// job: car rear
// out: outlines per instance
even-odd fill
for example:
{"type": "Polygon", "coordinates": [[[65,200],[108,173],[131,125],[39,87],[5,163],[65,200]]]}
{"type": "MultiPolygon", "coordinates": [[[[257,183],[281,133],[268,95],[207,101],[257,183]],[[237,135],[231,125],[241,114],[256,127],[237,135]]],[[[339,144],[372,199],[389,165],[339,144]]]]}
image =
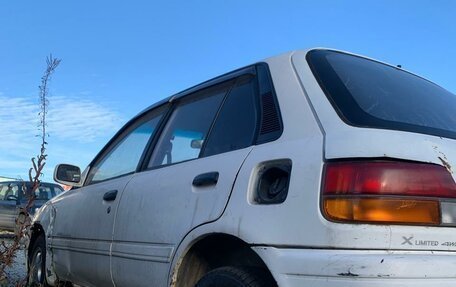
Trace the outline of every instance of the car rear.
{"type": "Polygon", "coordinates": [[[317,204],[309,203],[306,209],[308,215],[305,220],[313,222],[309,234],[301,238],[301,243],[255,249],[272,269],[280,286],[453,286],[456,282],[456,189],[454,169],[456,162],[456,96],[433,83],[399,68],[355,55],[324,49],[318,49],[305,52],[296,52],[291,56],[292,64],[324,137],[322,162],[319,173],[320,182],[316,196],[307,196],[317,204]]]}

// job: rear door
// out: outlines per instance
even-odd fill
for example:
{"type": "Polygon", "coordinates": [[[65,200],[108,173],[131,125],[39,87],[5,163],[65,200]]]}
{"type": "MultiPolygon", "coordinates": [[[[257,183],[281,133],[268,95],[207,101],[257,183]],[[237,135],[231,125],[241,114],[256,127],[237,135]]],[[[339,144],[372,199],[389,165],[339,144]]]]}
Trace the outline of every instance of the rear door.
{"type": "Polygon", "coordinates": [[[259,115],[257,107],[256,87],[256,78],[251,73],[247,74],[189,95],[177,101],[173,111],[160,136],[146,165],[146,170],[135,175],[127,185],[122,196],[115,223],[112,250],[112,274],[116,286],[150,286],[151,281],[156,286],[166,286],[172,257],[179,243],[188,232],[199,225],[215,220],[221,215],[226,205],[239,169],[255,143],[259,115]]]}

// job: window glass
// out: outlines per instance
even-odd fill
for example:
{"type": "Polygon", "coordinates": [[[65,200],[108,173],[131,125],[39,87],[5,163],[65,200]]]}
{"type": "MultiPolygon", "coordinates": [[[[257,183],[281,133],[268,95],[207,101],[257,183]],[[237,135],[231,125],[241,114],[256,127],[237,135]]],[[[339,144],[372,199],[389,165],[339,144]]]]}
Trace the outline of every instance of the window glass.
{"type": "MultiPolygon", "coordinates": [[[[23,201],[27,201],[33,185],[29,182],[7,182],[5,183],[0,183],[0,200],[7,200],[6,198],[10,195],[12,195],[19,199],[23,201]]],[[[56,185],[49,184],[43,183],[35,192],[35,198],[38,200],[48,200],[64,191],[60,186],[56,185]]]]}
{"type": "Polygon", "coordinates": [[[14,183],[4,183],[0,184],[0,200],[8,200],[8,196],[13,196],[17,198],[19,194],[18,195],[19,188],[18,184],[14,183]]]}
{"type": "Polygon", "coordinates": [[[223,99],[232,84],[228,83],[202,91],[181,102],[175,109],[164,130],[152,155],[149,165],[151,167],[170,164],[196,158],[198,157],[202,146],[216,114],[223,99]]]}
{"type": "Polygon", "coordinates": [[[205,148],[203,152],[203,156],[208,156],[230,151],[247,147],[253,144],[255,134],[257,114],[256,109],[254,79],[251,75],[239,79],[235,86],[228,95],[223,105],[207,141],[205,148]]]}
{"type": "Polygon", "coordinates": [[[403,70],[371,60],[338,52],[323,50],[315,50],[308,53],[308,59],[314,73],[320,84],[333,105],[345,121],[356,126],[392,129],[415,132],[447,137],[456,138],[456,114],[454,110],[456,106],[456,96],[435,84],[403,70]]]}
{"type": "Polygon", "coordinates": [[[51,188],[47,186],[41,186],[36,190],[35,191],[35,198],[38,200],[47,200],[51,198],[52,198],[51,192],[51,188]]]}
{"type": "Polygon", "coordinates": [[[110,150],[107,155],[106,155],[92,167],[88,178],[88,182],[91,183],[105,180],[134,172],[136,169],[143,152],[149,140],[153,134],[161,118],[161,113],[158,115],[156,114],[147,120],[135,125],[128,131],[126,135],[123,135],[121,140],[115,143],[115,147],[110,150]]]}
{"type": "Polygon", "coordinates": [[[64,190],[60,188],[61,187],[50,185],[42,185],[36,190],[35,191],[35,198],[38,200],[48,200],[54,197],[59,194],[64,190]]]}

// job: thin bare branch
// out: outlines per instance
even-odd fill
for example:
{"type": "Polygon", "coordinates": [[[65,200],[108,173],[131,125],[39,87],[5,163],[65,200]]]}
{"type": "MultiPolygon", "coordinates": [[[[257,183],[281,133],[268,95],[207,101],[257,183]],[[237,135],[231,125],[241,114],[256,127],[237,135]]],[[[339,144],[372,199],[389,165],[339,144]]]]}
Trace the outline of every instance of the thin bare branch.
{"type": "MultiPolygon", "coordinates": [[[[3,241],[0,246],[0,281],[5,278],[5,268],[12,264],[16,255],[17,250],[19,250],[24,241],[28,239],[28,230],[31,224],[30,209],[34,204],[35,196],[35,191],[40,187],[40,177],[42,176],[47,157],[46,150],[47,143],[46,138],[48,135],[47,130],[47,116],[49,103],[48,99],[49,89],[49,85],[52,75],[62,60],[55,58],[50,54],[46,59],[46,67],[39,86],[39,104],[40,112],[38,113],[39,119],[39,128],[40,134],[38,135],[41,139],[40,152],[36,157],[31,159],[32,166],[29,170],[28,174],[31,185],[30,190],[26,190],[26,194],[28,197],[28,201],[26,207],[22,208],[16,221],[17,228],[14,240],[8,244],[3,241]]],[[[26,279],[16,283],[16,286],[25,286],[26,279]]]]}

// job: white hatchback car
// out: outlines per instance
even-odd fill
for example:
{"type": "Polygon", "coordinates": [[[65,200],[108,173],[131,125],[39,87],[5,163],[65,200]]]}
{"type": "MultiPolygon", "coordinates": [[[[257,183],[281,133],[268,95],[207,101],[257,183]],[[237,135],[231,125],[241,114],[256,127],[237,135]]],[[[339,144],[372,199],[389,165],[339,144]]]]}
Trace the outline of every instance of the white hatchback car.
{"type": "Polygon", "coordinates": [[[429,81],[397,67],[348,53],[325,49],[312,49],[287,53],[218,77],[163,100],[142,112],[125,125],[97,156],[83,173],[76,166],[60,165],[55,169],[55,181],[77,187],[48,202],[35,217],[29,250],[30,281],[54,286],[61,281],[84,286],[231,287],[284,286],[340,287],[377,286],[456,286],[456,186],[452,169],[456,164],[456,96],[429,81]]]}

